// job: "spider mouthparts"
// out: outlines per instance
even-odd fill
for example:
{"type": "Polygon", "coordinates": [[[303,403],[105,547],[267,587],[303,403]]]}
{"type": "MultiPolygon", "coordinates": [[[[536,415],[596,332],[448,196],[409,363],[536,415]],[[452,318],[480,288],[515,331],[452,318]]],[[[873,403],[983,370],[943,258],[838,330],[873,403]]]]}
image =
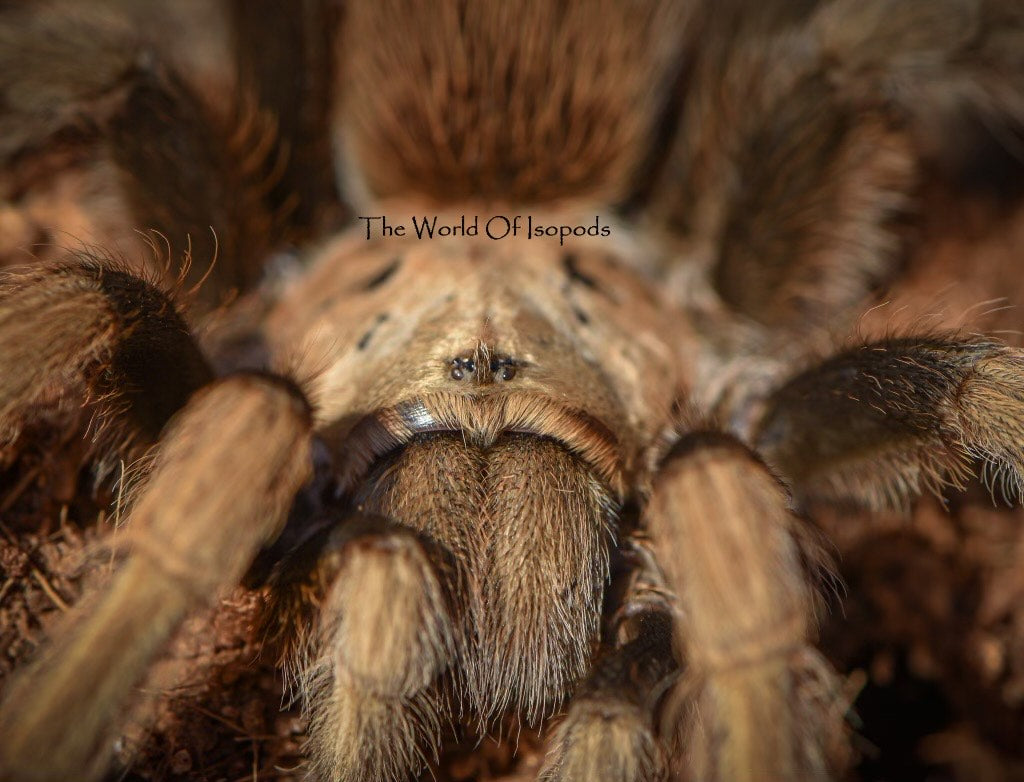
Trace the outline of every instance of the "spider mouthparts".
{"type": "Polygon", "coordinates": [[[467,442],[487,449],[505,432],[554,439],[585,460],[616,494],[620,494],[623,481],[623,458],[618,438],[603,422],[584,412],[567,406],[546,396],[524,392],[475,396],[443,392],[405,401],[367,416],[354,426],[343,445],[343,454],[339,461],[339,480],[342,492],[356,484],[379,458],[403,446],[415,437],[432,433],[460,433],[467,442]]]}

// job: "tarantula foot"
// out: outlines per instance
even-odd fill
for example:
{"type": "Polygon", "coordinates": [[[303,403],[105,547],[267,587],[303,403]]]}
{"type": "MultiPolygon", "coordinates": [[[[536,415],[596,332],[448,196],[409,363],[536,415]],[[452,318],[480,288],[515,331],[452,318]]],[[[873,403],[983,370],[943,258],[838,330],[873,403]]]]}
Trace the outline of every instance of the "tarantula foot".
{"type": "Polygon", "coordinates": [[[338,782],[403,782],[424,765],[424,749],[439,732],[440,724],[433,693],[425,692],[411,698],[382,696],[367,689],[340,666],[323,660],[307,672],[303,685],[310,717],[308,751],[311,760],[310,777],[315,780],[338,782]]]}
{"type": "Polygon", "coordinates": [[[658,782],[665,778],[665,762],[662,750],[653,733],[649,715],[640,705],[620,700],[595,698],[579,700],[573,704],[566,718],[560,725],[554,739],[554,750],[549,756],[539,776],[540,782],[574,782],[578,780],[591,780],[595,782],[658,782]]]}

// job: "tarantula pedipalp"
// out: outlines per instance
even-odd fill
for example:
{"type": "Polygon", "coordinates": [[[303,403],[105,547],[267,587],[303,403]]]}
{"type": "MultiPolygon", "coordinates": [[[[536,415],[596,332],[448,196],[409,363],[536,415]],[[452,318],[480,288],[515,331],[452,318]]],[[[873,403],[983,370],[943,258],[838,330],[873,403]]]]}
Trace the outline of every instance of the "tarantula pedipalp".
{"type": "MultiPolygon", "coordinates": [[[[119,544],[127,551],[111,583],[74,613],[45,654],[7,688],[0,714],[0,772],[13,780],[102,775],[124,705],[182,618],[243,579],[263,591],[309,717],[310,772],[319,779],[403,780],[432,760],[456,717],[484,732],[507,712],[533,723],[567,703],[540,775],[545,780],[824,779],[840,772],[843,703],[812,645],[815,552],[794,509],[815,501],[901,504],[924,489],[962,480],[977,459],[1020,481],[1024,356],[991,340],[911,335],[854,348],[787,378],[818,346],[826,321],[849,323],[896,270],[896,218],[907,210],[928,163],[963,176],[967,163],[944,154],[944,130],[977,120],[977,144],[998,155],[1024,126],[1020,14],[993,3],[836,2],[721,16],[683,3],[352,4],[338,22],[336,93],[328,111],[314,2],[304,8],[295,61],[310,70],[304,97],[289,97],[250,46],[238,46],[238,60],[261,76],[255,94],[283,114],[279,130],[293,153],[273,141],[272,124],[249,100],[226,112],[139,49],[23,9],[0,19],[7,198],[20,204],[41,187],[30,174],[64,162],[63,176],[121,187],[123,224],[151,221],[175,243],[214,223],[226,259],[206,287],[246,283],[246,260],[279,242],[281,214],[307,215],[287,194],[316,192],[302,141],[322,138],[331,115],[352,226],[317,250],[298,279],[244,301],[265,307],[254,334],[218,355],[219,380],[167,295],[123,266],[78,255],[7,276],[0,300],[0,418],[8,447],[47,404],[85,398],[133,442],[160,441],[119,544]],[[25,87],[40,77],[16,63],[46,56],[70,63],[83,51],[104,55],[88,78],[50,65],[52,98],[25,87]],[[516,226],[603,226],[608,235],[552,237],[516,226]],[[431,219],[469,229],[422,239],[413,222],[431,219]],[[265,370],[288,363],[295,381],[265,370]]],[[[267,34],[240,3],[234,17],[241,44],[267,34]]]]}

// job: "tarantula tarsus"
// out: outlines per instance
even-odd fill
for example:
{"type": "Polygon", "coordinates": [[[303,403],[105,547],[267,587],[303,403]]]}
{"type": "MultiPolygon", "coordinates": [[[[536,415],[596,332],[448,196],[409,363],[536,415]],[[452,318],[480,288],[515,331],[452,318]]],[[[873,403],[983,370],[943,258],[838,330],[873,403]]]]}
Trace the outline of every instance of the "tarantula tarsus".
{"type": "Polygon", "coordinates": [[[162,282],[142,275],[142,260],[45,247],[32,268],[6,273],[0,303],[0,418],[8,453],[28,424],[84,403],[95,416],[99,456],[156,448],[143,464],[112,581],[77,609],[40,658],[8,686],[0,715],[0,761],[5,779],[76,779],[103,774],[125,705],[182,619],[242,580],[265,595],[268,619],[309,717],[309,772],[315,779],[405,780],[430,762],[455,718],[484,733],[509,711],[532,724],[562,708],[540,776],[543,780],[822,780],[842,773],[845,702],[812,645],[817,574],[826,566],[804,517],[818,503],[904,504],[925,489],[960,484],[976,464],[1018,493],[1024,465],[1024,354],[989,339],[905,331],[813,361],[898,279],[916,197],[929,177],[969,184],[987,170],[1018,166],[1024,119],[1024,14],[1011,3],[891,0],[737,4],[681,2],[352,2],[343,9],[311,0],[288,8],[240,1],[227,9],[239,77],[211,87],[180,75],[174,46],[144,43],[137,31],[60,6],[18,6],[0,15],[0,135],[4,196],[31,230],[76,229],[104,244],[149,227],[202,260],[215,233],[219,256],[199,296],[249,291],[226,309],[236,328],[207,358],[162,282]],[[345,210],[338,236],[311,251],[301,273],[254,284],[265,261],[285,242],[331,230],[330,137],[345,210]],[[33,208],[69,182],[78,223],[33,208]],[[423,240],[414,233],[430,215],[461,229],[423,240]],[[381,218],[406,226],[405,236],[385,235],[381,218]],[[568,226],[556,236],[513,228],[568,226]]]}

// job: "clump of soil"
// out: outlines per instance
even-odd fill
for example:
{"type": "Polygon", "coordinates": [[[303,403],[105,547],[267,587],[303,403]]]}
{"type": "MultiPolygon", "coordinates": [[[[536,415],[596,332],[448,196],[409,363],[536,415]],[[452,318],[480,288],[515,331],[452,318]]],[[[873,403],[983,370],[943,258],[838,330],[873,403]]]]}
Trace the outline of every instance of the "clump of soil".
{"type": "Polygon", "coordinates": [[[837,560],[846,591],[823,626],[821,646],[831,661],[859,690],[851,716],[860,759],[850,779],[944,782],[1024,780],[1024,757],[1020,740],[1024,720],[1024,516],[1019,509],[996,506],[986,489],[976,484],[966,494],[948,498],[948,512],[934,498],[921,501],[910,516],[818,513],[822,526],[836,547],[837,560]]]}

